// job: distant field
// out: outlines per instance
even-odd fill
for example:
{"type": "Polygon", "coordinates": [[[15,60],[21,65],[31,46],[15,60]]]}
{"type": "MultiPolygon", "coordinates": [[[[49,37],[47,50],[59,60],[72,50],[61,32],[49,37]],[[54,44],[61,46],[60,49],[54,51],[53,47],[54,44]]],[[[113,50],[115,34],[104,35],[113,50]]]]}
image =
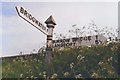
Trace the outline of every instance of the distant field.
{"type": "MultiPolygon", "coordinates": [[[[53,59],[52,66],[51,71],[52,69],[51,75],[52,80],[54,78],[116,78],[116,80],[120,80],[117,78],[120,78],[120,69],[119,65],[120,65],[119,61],[120,57],[120,43],[112,43],[107,45],[103,45],[88,47],[73,47],[75,48],[66,47],[62,50],[55,49],[53,53],[53,59]]],[[[42,52],[38,54],[25,55],[23,56],[11,57],[7,58],[7,57],[2,59],[2,77],[5,78],[45,78],[47,73],[46,72],[45,59],[44,52],[42,52]]],[[[1,68],[1,64],[0,66],[1,68]]]]}

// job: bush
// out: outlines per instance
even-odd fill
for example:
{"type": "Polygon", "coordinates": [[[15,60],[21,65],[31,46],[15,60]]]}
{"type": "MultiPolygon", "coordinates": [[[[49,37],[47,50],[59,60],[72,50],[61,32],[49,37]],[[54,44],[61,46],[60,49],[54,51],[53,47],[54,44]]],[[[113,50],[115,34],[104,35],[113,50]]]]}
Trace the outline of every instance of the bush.
{"type": "MultiPolygon", "coordinates": [[[[120,67],[117,65],[120,65],[119,61],[120,59],[119,54],[120,56],[120,43],[111,43],[107,45],[101,45],[89,47],[75,47],[73,48],[67,47],[62,51],[58,50],[60,49],[55,49],[53,53],[54,53],[54,55],[51,70],[51,79],[54,78],[92,78],[119,78],[120,76],[120,67]]],[[[44,53],[40,53],[38,54],[32,54],[28,56],[28,55],[11,58],[3,58],[2,67],[2,77],[5,78],[44,78],[47,76],[44,56],[44,53]]]]}

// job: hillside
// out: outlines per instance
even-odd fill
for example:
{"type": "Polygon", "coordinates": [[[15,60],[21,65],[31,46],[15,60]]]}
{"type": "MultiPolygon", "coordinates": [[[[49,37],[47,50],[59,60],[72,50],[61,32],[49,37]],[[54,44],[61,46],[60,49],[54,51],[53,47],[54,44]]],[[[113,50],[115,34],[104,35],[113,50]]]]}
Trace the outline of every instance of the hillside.
{"type": "MultiPolygon", "coordinates": [[[[52,73],[51,78],[116,78],[120,77],[120,66],[119,68],[120,62],[120,43],[111,43],[107,45],[101,45],[89,47],[75,47],[73,48],[69,47],[65,47],[64,50],[55,49],[53,53],[54,54],[53,56],[52,73]]],[[[40,52],[42,53],[28,55],[12,57],[10,58],[11,57],[2,58],[2,77],[5,78],[45,78],[46,76],[46,71],[44,56],[45,53],[44,52],[40,52]]]]}

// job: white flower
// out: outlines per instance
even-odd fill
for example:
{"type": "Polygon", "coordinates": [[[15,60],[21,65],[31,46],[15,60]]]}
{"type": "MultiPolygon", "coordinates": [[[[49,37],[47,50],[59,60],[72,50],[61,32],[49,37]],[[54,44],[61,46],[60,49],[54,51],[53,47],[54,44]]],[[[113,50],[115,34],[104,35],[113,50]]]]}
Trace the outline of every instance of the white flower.
{"type": "Polygon", "coordinates": [[[33,78],[33,76],[29,77],[32,78],[33,78]]]}
{"type": "Polygon", "coordinates": [[[100,61],[98,64],[100,65],[104,63],[100,61]]]}
{"type": "Polygon", "coordinates": [[[45,79],[47,75],[44,74],[43,76],[45,79]]]}
{"type": "Polygon", "coordinates": [[[43,71],[43,74],[46,74],[46,71],[43,71]]]}
{"type": "Polygon", "coordinates": [[[77,74],[79,75],[75,75],[75,78],[82,78],[82,74],[77,74]]]}
{"type": "Polygon", "coordinates": [[[52,75],[57,76],[59,76],[55,73],[52,75]]]}
{"type": "Polygon", "coordinates": [[[64,75],[65,77],[69,75],[69,72],[65,72],[64,75]]]}
{"type": "Polygon", "coordinates": [[[51,79],[57,78],[58,75],[55,73],[54,73],[51,78],[53,78],[51,79]]]}
{"type": "Polygon", "coordinates": [[[39,75],[42,75],[40,72],[39,75]]]}
{"type": "Polygon", "coordinates": [[[97,73],[94,72],[92,75],[92,77],[97,77],[98,76],[97,73]]]}
{"type": "Polygon", "coordinates": [[[13,63],[14,62],[17,60],[13,59],[13,63]]]}
{"type": "Polygon", "coordinates": [[[85,57],[79,54],[77,57],[78,60],[81,61],[85,58],[85,57]]]}
{"type": "Polygon", "coordinates": [[[37,79],[37,77],[34,77],[34,79],[37,79]]]}
{"type": "Polygon", "coordinates": [[[110,59],[109,57],[107,61],[112,61],[113,57],[110,57],[110,59]]]}
{"type": "Polygon", "coordinates": [[[74,66],[74,63],[72,62],[70,65],[71,70],[74,66]]]}
{"type": "Polygon", "coordinates": [[[23,77],[23,74],[20,74],[20,77],[23,77]]]}
{"type": "Polygon", "coordinates": [[[112,58],[114,57],[110,57],[110,60],[114,59],[112,58]]]}
{"type": "Polygon", "coordinates": [[[40,62],[40,60],[37,61],[40,62]]]}
{"type": "Polygon", "coordinates": [[[79,59],[82,60],[86,57],[83,56],[79,59]]]}
{"type": "Polygon", "coordinates": [[[80,59],[82,55],[79,54],[77,57],[78,61],[80,59]]]}
{"type": "Polygon", "coordinates": [[[34,60],[35,61],[37,61],[36,57],[34,60]]]}

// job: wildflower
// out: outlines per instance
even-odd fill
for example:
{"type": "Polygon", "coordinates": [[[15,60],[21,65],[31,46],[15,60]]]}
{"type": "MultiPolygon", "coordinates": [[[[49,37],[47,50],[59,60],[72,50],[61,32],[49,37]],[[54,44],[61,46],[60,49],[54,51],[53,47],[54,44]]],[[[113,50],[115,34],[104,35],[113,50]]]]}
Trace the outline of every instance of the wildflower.
{"type": "Polygon", "coordinates": [[[34,60],[35,61],[37,61],[36,57],[34,60]]]}
{"type": "Polygon", "coordinates": [[[78,61],[80,59],[82,55],[79,54],[77,57],[78,61]]]}
{"type": "Polygon", "coordinates": [[[110,57],[110,59],[109,57],[107,61],[112,61],[113,57],[110,57]]]}
{"type": "Polygon", "coordinates": [[[28,78],[30,77],[25,77],[28,78]]]}
{"type": "Polygon", "coordinates": [[[97,73],[93,72],[92,77],[97,77],[99,75],[97,73]]]}
{"type": "Polygon", "coordinates": [[[29,77],[32,78],[33,78],[33,76],[29,77]]]}
{"type": "Polygon", "coordinates": [[[74,63],[72,62],[70,65],[71,70],[74,66],[74,63]]]}
{"type": "Polygon", "coordinates": [[[30,72],[27,71],[26,73],[28,74],[30,72]]]}
{"type": "Polygon", "coordinates": [[[98,64],[101,65],[104,63],[100,61],[98,64]]]}
{"type": "Polygon", "coordinates": [[[57,78],[58,75],[55,73],[54,73],[51,78],[53,78],[51,79],[57,78]]]}
{"type": "Polygon", "coordinates": [[[114,59],[112,58],[114,57],[110,57],[110,60],[114,59]]]}
{"type": "Polygon", "coordinates": [[[66,78],[69,74],[70,76],[69,72],[65,72],[64,75],[66,78]]]}
{"type": "Polygon", "coordinates": [[[13,59],[13,63],[14,62],[17,60],[13,59]]]}
{"type": "Polygon", "coordinates": [[[82,74],[77,74],[79,75],[75,75],[75,78],[82,78],[82,74]]]}
{"type": "Polygon", "coordinates": [[[23,77],[23,74],[20,74],[20,77],[23,77]]]}
{"type": "Polygon", "coordinates": [[[43,77],[46,78],[48,76],[44,74],[43,77]]]}
{"type": "Polygon", "coordinates": [[[23,61],[23,57],[20,57],[20,60],[23,61]]]}
{"type": "Polygon", "coordinates": [[[40,60],[37,61],[40,62],[40,60]]]}
{"type": "Polygon", "coordinates": [[[82,60],[86,57],[83,56],[79,59],[82,60]]]}
{"type": "Polygon", "coordinates": [[[37,79],[39,77],[34,77],[34,79],[37,79]]]}
{"type": "Polygon", "coordinates": [[[40,72],[39,75],[42,75],[40,72]]]}
{"type": "Polygon", "coordinates": [[[46,74],[46,71],[43,71],[43,74],[46,74]]]}

